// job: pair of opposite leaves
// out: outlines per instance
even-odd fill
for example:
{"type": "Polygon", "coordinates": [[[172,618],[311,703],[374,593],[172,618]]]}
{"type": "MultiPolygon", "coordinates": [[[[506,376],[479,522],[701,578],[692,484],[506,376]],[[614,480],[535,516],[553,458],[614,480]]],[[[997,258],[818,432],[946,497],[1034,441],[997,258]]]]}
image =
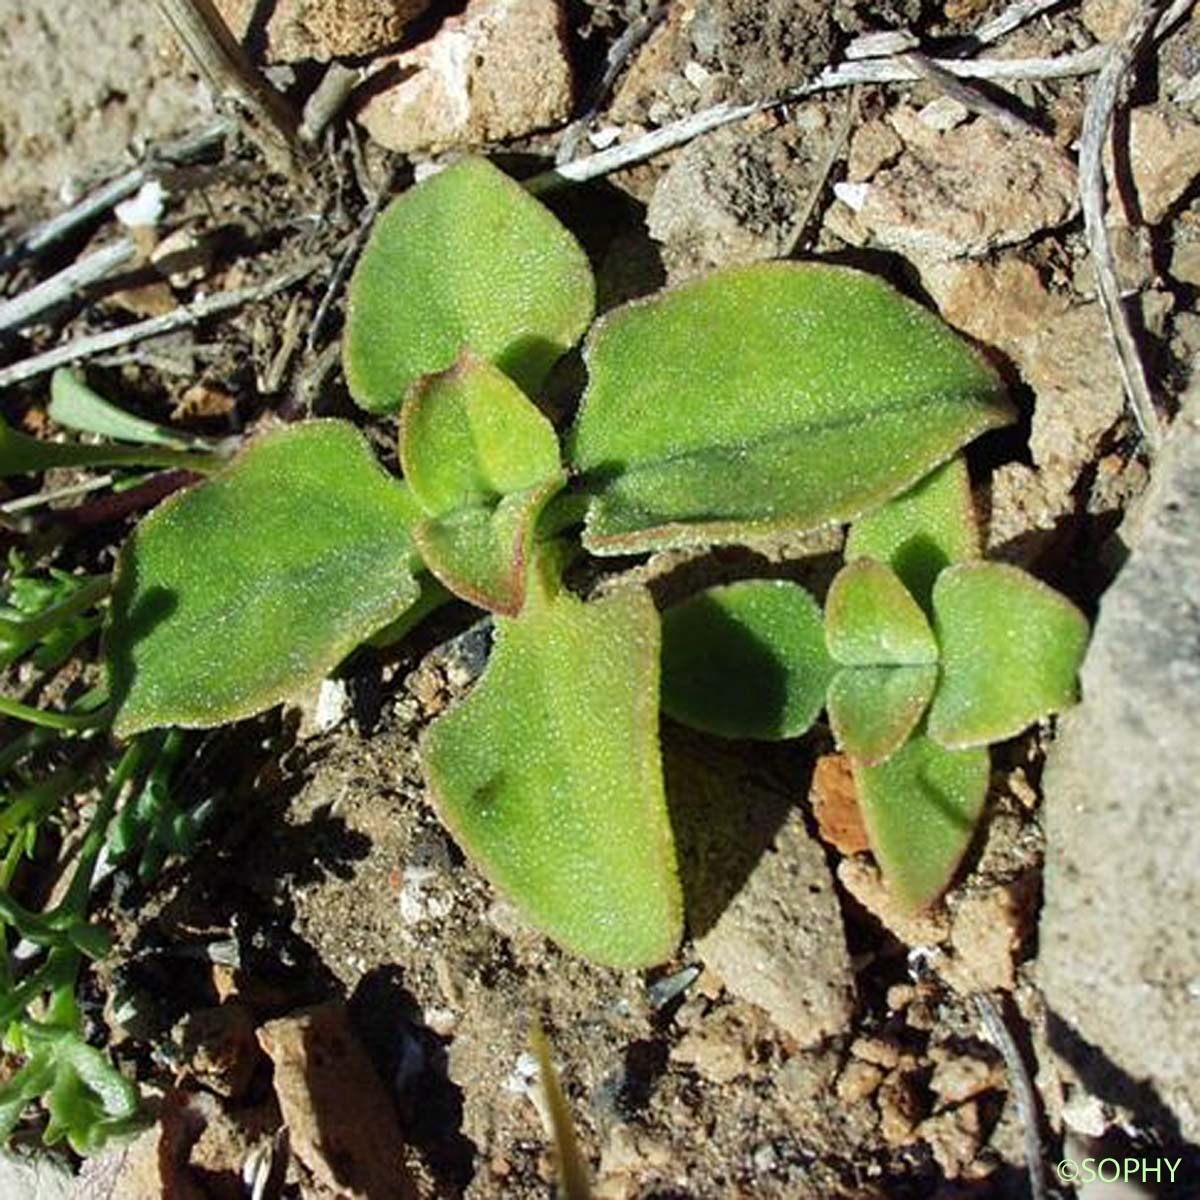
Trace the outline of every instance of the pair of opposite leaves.
{"type": "Polygon", "coordinates": [[[873,851],[896,897],[910,909],[925,906],[946,887],[969,843],[986,797],[989,775],[988,744],[1013,736],[1038,719],[1072,705],[1088,632],[1086,620],[1064,597],[1015,567],[982,561],[965,463],[957,457],[912,489],[852,526],[846,545],[847,563],[831,584],[823,614],[804,588],[787,581],[754,580],[708,589],[665,614],[663,711],[700,729],[730,737],[770,739],[801,736],[825,707],[835,738],[853,765],[858,803],[873,851]]]}
{"type": "MultiPolygon", "coordinates": [[[[403,415],[405,484],[385,475],[354,428],[340,422],[313,422],[260,438],[208,483],[167,502],[141,526],[122,553],[107,644],[119,734],[159,725],[210,726],[259,712],[309,686],[379,628],[421,611],[427,567],[465,597],[509,613],[520,607],[537,514],[564,481],[552,430],[513,381],[533,392],[591,319],[593,286],[586,260],[569,234],[516,184],[480,160],[469,160],[413,188],[381,217],[352,282],[345,351],[347,379],[364,408],[386,411],[411,389],[417,403],[403,415]],[[465,344],[475,353],[453,367],[465,344]]],[[[590,380],[567,453],[586,501],[585,547],[600,554],[725,541],[854,518],[907,487],[975,435],[1012,417],[992,371],[935,318],[869,275],[827,266],[771,263],[721,272],[618,310],[596,325],[584,350],[590,380]]],[[[527,910],[569,944],[606,961],[647,962],[663,957],[678,934],[677,883],[651,881],[672,871],[656,741],[658,625],[648,599],[623,596],[585,606],[550,583],[536,608],[502,624],[496,664],[464,709],[464,736],[494,762],[516,756],[507,773],[472,782],[457,776],[443,807],[452,826],[477,815],[491,847],[517,842],[556,878],[512,882],[527,910]],[[581,816],[549,847],[537,823],[487,799],[511,782],[543,816],[576,806],[581,816]],[[557,696],[558,676],[584,678],[586,663],[621,663],[611,704],[595,704],[581,687],[557,696]],[[483,707],[500,663],[519,660],[533,673],[506,684],[507,710],[466,730],[466,718],[483,707]],[[575,892],[586,915],[558,922],[551,910],[575,892]],[[634,896],[659,893],[658,918],[641,913],[634,896]],[[556,764],[538,771],[532,748],[545,746],[556,764]],[[610,797],[589,817],[583,796],[610,797]]],[[[502,885],[501,854],[476,852],[502,885]]]]}

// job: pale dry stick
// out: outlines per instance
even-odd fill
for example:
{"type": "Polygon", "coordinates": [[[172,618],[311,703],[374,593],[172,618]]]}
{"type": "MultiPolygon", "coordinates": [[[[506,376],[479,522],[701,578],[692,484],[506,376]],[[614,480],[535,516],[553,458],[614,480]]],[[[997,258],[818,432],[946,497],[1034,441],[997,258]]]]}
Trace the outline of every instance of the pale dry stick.
{"type": "Polygon", "coordinates": [[[1029,20],[1059,5],[1063,4],[1065,0],[1017,0],[996,17],[986,23],[969,36],[969,41],[976,46],[991,45],[1029,20]]]}
{"type": "Polygon", "coordinates": [[[1042,136],[1042,132],[1035,126],[984,93],[966,83],[922,53],[912,52],[902,56],[902,60],[945,95],[956,101],[970,111],[990,119],[1011,134],[1042,136]]]}
{"type": "Polygon", "coordinates": [[[105,214],[116,204],[134,194],[143,184],[163,171],[165,165],[173,165],[196,158],[217,146],[229,135],[230,123],[222,120],[205,126],[196,132],[162,146],[148,156],[147,161],[123,173],[89,194],[65,211],[35,226],[19,238],[12,250],[0,257],[0,270],[6,269],[69,236],[82,226],[105,214]]]}
{"type": "Polygon", "coordinates": [[[791,257],[800,246],[807,228],[835,165],[843,153],[853,127],[859,100],[859,88],[851,88],[848,94],[845,112],[838,128],[833,135],[818,168],[816,177],[800,210],[791,240],[783,257],[791,257]]]}
{"type": "Polygon", "coordinates": [[[165,314],[101,333],[83,336],[67,344],[20,361],[0,369],[0,389],[89,357],[193,325],[208,318],[271,296],[293,286],[324,265],[323,260],[311,260],[256,285],[214,294],[165,314]]]}
{"type": "Polygon", "coordinates": [[[620,74],[633,54],[642,46],[664,18],[669,8],[668,3],[660,3],[645,16],[630,24],[609,50],[604,71],[591,92],[582,114],[566,128],[560,140],[556,155],[556,163],[564,163],[575,158],[578,146],[586,129],[599,113],[620,74]]]}
{"type": "Polygon", "coordinates": [[[0,331],[22,328],[33,323],[46,313],[72,298],[77,293],[102,280],[130,262],[136,257],[136,248],[129,238],[121,238],[85,256],[24,292],[0,304],[0,331]]]}
{"type": "MultiPolygon", "coordinates": [[[[823,91],[865,83],[913,82],[923,77],[916,70],[897,59],[848,62],[826,70],[810,83],[770,99],[737,105],[722,103],[657,129],[635,139],[538,174],[523,185],[535,195],[569,183],[578,183],[601,177],[643,161],[688,142],[706,132],[823,91]]],[[[1080,52],[1050,58],[962,60],[938,59],[928,60],[956,77],[988,79],[999,82],[1064,78],[1090,74],[1100,69],[1107,55],[1107,46],[1096,46],[1080,52]]]]}
{"type": "Polygon", "coordinates": [[[297,142],[299,124],[295,113],[286,99],[269,84],[234,37],[212,0],[155,0],[157,7],[195,62],[211,88],[218,96],[237,101],[253,119],[251,132],[270,161],[286,170],[292,163],[292,152],[297,142]]]}
{"type": "Polygon", "coordinates": [[[347,67],[335,61],[329,65],[316,88],[305,103],[298,136],[306,144],[315,145],[325,130],[342,109],[352,93],[362,80],[362,72],[347,67]]]}
{"type": "Polygon", "coordinates": [[[1103,160],[1123,82],[1142,43],[1159,16],[1159,5],[1152,0],[1144,0],[1120,38],[1112,44],[1105,64],[1094,83],[1085,108],[1080,141],[1079,187],[1086,239],[1096,275],[1097,289],[1128,400],[1140,431],[1151,454],[1160,449],[1162,433],[1140,352],[1127,311],[1124,307],[1105,216],[1106,198],[1106,178],[1103,160]]]}
{"type": "Polygon", "coordinates": [[[1035,1091],[1023,1058],[996,1004],[985,994],[974,995],[975,1004],[985,1034],[1002,1055],[1008,1075],[1022,1130],[1025,1153],[1030,1181],[1031,1200],[1048,1200],[1041,1141],[1038,1125],[1039,1111],[1035,1091]]]}

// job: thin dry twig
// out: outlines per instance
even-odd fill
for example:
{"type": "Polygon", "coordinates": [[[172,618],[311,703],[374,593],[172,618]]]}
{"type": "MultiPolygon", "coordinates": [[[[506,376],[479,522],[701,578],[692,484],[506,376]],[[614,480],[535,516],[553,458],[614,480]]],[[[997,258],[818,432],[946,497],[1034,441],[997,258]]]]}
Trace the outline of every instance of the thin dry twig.
{"type": "Polygon", "coordinates": [[[1129,316],[1122,302],[1105,215],[1106,199],[1106,178],[1103,161],[1123,83],[1143,41],[1159,17],[1159,4],[1148,0],[1136,12],[1121,37],[1111,45],[1106,62],[1093,85],[1085,108],[1080,143],[1079,188],[1086,238],[1096,276],[1097,289],[1129,403],[1141,433],[1152,453],[1160,449],[1162,433],[1143,363],[1129,316]]]}
{"type": "Polygon", "coordinates": [[[319,141],[322,134],[342,109],[362,78],[362,72],[333,61],[326,70],[319,84],[305,103],[299,133],[300,140],[313,146],[319,141]]]}
{"type": "Polygon", "coordinates": [[[195,62],[211,88],[218,96],[237,100],[254,120],[254,126],[251,131],[270,161],[288,167],[298,134],[298,120],[288,101],[269,84],[234,37],[212,0],[156,0],[157,7],[195,62]]]}
{"type": "Polygon", "coordinates": [[[69,300],[79,292],[105,278],[134,259],[137,250],[129,238],[121,238],[85,256],[24,292],[0,304],[0,331],[18,329],[31,324],[46,313],[69,300]]]}
{"type": "MultiPolygon", "coordinates": [[[[922,78],[922,74],[900,59],[875,59],[845,63],[826,70],[810,83],[770,99],[737,105],[722,103],[669,124],[629,141],[541,173],[524,182],[526,188],[537,195],[568,183],[578,183],[607,175],[683,144],[714,129],[827,90],[864,83],[911,82],[922,78]]],[[[1049,58],[960,60],[932,58],[929,62],[957,77],[987,79],[998,82],[1063,78],[1089,74],[1101,69],[1109,48],[1099,45],[1080,52],[1049,58]]]]}
{"type": "Polygon", "coordinates": [[[323,260],[309,260],[259,284],[208,296],[165,314],[101,333],[86,335],[54,349],[0,368],[0,387],[6,387],[89,357],[193,325],[208,318],[266,298],[293,286],[323,265],[323,260]]]}
{"type": "Polygon", "coordinates": [[[903,61],[944,94],[962,105],[968,110],[990,119],[1010,133],[1020,136],[1029,135],[1041,136],[1041,131],[1017,114],[977,89],[971,86],[924,54],[913,52],[901,56],[903,61]]]}
{"type": "Polygon", "coordinates": [[[146,182],[163,172],[164,168],[186,162],[201,156],[219,145],[230,133],[229,121],[222,120],[207,125],[195,132],[161,146],[149,153],[145,162],[123,173],[89,194],[65,211],[35,226],[22,235],[8,253],[0,257],[0,270],[6,270],[74,233],[80,227],[105,214],[118,203],[132,195],[146,182]]]}
{"type": "Polygon", "coordinates": [[[619,76],[632,55],[641,47],[664,18],[669,8],[668,3],[660,3],[647,14],[630,24],[609,50],[604,71],[592,90],[581,115],[567,127],[560,140],[556,154],[556,164],[573,160],[585,130],[596,117],[619,76]]]}
{"type": "Polygon", "coordinates": [[[987,22],[971,35],[971,42],[978,46],[993,44],[1029,20],[1063,3],[1063,0],[1018,0],[993,19],[987,22]]]}
{"type": "Polygon", "coordinates": [[[845,112],[839,126],[833,135],[818,168],[816,177],[803,204],[798,212],[793,234],[785,256],[793,255],[799,247],[835,165],[843,153],[853,127],[859,100],[859,90],[853,87],[848,94],[845,112]]]}
{"type": "Polygon", "coordinates": [[[974,999],[983,1029],[988,1038],[999,1050],[1004,1060],[1022,1129],[1025,1152],[1030,1180],[1031,1200],[1046,1200],[1047,1194],[1044,1164],[1038,1125],[1038,1108],[1035,1091],[1023,1058],[996,1004],[987,995],[977,994],[974,999]]]}

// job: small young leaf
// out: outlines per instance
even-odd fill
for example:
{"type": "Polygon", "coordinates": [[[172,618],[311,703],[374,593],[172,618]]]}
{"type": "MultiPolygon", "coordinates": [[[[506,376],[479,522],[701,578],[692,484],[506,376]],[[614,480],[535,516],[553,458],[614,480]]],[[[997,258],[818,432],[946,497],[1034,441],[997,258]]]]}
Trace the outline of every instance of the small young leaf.
{"type": "Polygon", "coordinates": [[[867,765],[876,765],[884,761],[902,746],[923,715],[933,694],[937,678],[937,666],[853,667],[840,669],[830,685],[827,702],[829,720],[839,748],[867,765]]]}
{"type": "Polygon", "coordinates": [[[625,967],[646,967],[668,958],[681,938],[682,901],[666,807],[658,740],[659,619],[647,592],[626,588],[587,605],[564,591],[553,594],[533,570],[530,592],[520,617],[497,619],[497,642],[483,678],[465,700],[433,724],[423,739],[421,760],[442,820],[490,879],[539,927],[569,948],[600,963],[625,967]]]}
{"type": "Polygon", "coordinates": [[[825,646],[820,609],[806,590],[797,584],[780,580],[749,580],[708,589],[663,613],[663,659],[662,708],[673,718],[696,729],[728,738],[779,739],[798,737],[808,729],[822,708],[832,668],[825,646]]]}
{"type": "Polygon", "coordinates": [[[51,401],[47,410],[49,416],[61,426],[110,438],[144,444],[210,451],[216,449],[211,443],[163,427],[127,412],[96,393],[74,371],[60,367],[51,377],[51,401]]]}
{"type": "Polygon", "coordinates": [[[949,564],[980,559],[980,538],[965,461],[960,454],[931,473],[911,489],[851,525],[844,553],[847,561],[867,557],[889,565],[927,614],[932,614],[931,599],[935,579],[949,564]]]}
{"type": "Polygon", "coordinates": [[[407,483],[428,516],[413,527],[413,538],[427,566],[450,590],[477,605],[512,616],[521,610],[534,529],[543,507],[565,482],[553,427],[512,381],[496,368],[466,351],[451,370],[424,378],[414,391],[401,416],[401,461],[407,483]]]}
{"type": "Polygon", "coordinates": [[[891,569],[871,559],[859,559],[845,565],[834,579],[826,600],[826,634],[831,655],[838,664],[856,667],[881,666],[922,666],[937,663],[938,647],[926,618],[917,604],[891,569]]]}
{"type": "Polygon", "coordinates": [[[981,562],[950,567],[939,577],[933,593],[935,625],[942,652],[942,677],[930,708],[929,735],[948,748],[981,745],[1014,736],[1037,719],[1073,705],[1077,697],[1077,678],[1090,632],[1086,618],[1064,596],[1019,569],[1005,564],[981,562]]]}
{"type": "Polygon", "coordinates": [[[406,531],[420,511],[404,486],[381,470],[363,436],[346,422],[324,420],[292,426],[259,438],[212,481],[170,498],[139,526],[120,556],[106,643],[110,685],[117,712],[114,728],[119,737],[160,725],[212,727],[259,713],[321,679],[364,639],[397,617],[417,598],[412,547],[406,531]]]}
{"type": "Polygon", "coordinates": [[[388,412],[400,407],[410,386],[422,375],[447,369],[465,344],[502,369],[530,394],[539,388],[552,365],[585,331],[594,311],[594,283],[588,261],[578,243],[547,209],[486,160],[470,157],[423,181],[393,202],[378,219],[350,282],[344,353],[345,377],[355,401],[372,412],[388,412]]]}
{"type": "Polygon", "coordinates": [[[115,445],[111,443],[93,444],[45,441],[21,434],[0,420],[0,478],[13,475],[38,473],[55,467],[87,467],[136,466],[176,468],[198,472],[212,472],[224,465],[223,459],[211,453],[194,453],[173,447],[158,445],[115,445]]]}
{"type": "Polygon", "coordinates": [[[919,732],[882,764],[873,767],[853,761],[856,789],[872,850],[894,895],[910,911],[929,905],[945,889],[968,846],[986,798],[989,779],[989,758],[987,749],[947,750],[919,732]]]}
{"type": "Polygon", "coordinates": [[[996,374],[972,349],[932,315],[873,276],[837,266],[775,262],[723,270],[613,312],[596,325],[584,349],[590,377],[569,455],[593,494],[584,543],[595,553],[616,554],[682,544],[707,544],[854,518],[906,488],[977,434],[1013,419],[996,374]]]}

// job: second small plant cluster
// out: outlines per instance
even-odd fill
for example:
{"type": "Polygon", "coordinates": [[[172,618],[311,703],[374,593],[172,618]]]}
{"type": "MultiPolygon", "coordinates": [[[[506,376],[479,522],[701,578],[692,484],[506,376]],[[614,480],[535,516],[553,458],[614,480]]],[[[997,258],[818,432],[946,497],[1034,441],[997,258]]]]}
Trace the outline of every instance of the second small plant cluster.
{"type": "Polygon", "coordinates": [[[344,355],[351,395],[370,414],[398,413],[400,478],[384,470],[351,423],[308,421],[258,437],[201,485],[168,500],[142,523],[121,552],[105,644],[116,735],[164,727],[207,727],[252,716],[316,683],[366,640],[397,637],[452,594],[495,614],[495,645],[482,680],[425,734],[421,760],[440,815],[476,863],[539,926],[571,949],[614,966],[646,966],[668,959],[682,938],[683,906],[659,744],[660,712],[723,737],[795,738],[826,708],[837,739],[852,758],[872,846],[893,889],[915,907],[945,888],[982,810],[989,772],[986,745],[1071,702],[1087,626],[1067,601],[1014,568],[981,562],[960,447],[1013,417],[993,369],[935,317],[872,275],[820,263],[775,262],[724,270],[610,311],[594,324],[595,290],[589,262],[569,232],[519,185],[483,160],[469,158],[414,186],[380,217],[352,280],[344,355]],[[797,584],[756,579],[709,590],[660,615],[647,589],[623,582],[586,601],[565,586],[562,571],[584,551],[600,558],[742,541],[851,521],[846,563],[821,611],[797,584]],[[561,437],[536,403],[558,361],[583,335],[587,385],[574,424],[561,437]]]}

